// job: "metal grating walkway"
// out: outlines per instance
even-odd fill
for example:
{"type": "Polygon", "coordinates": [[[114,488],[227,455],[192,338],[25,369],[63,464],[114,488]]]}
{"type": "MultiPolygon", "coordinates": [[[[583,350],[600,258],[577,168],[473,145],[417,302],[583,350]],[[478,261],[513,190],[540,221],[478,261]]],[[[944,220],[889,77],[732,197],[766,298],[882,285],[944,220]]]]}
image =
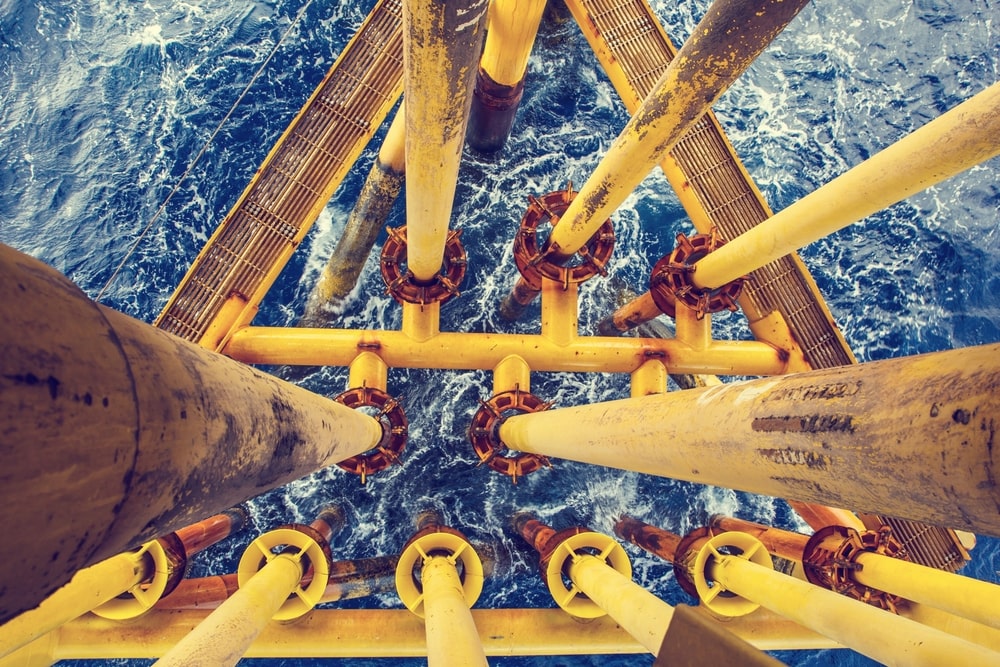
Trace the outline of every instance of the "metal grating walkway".
{"type": "MultiPolygon", "coordinates": [[[[676,52],[645,0],[565,0],[578,23],[593,26],[584,33],[632,114],[653,88],[676,52]],[[621,90],[622,79],[631,90],[621,90]]],[[[702,117],[676,145],[670,156],[685,177],[684,185],[692,188],[705,213],[709,225],[715,225],[726,239],[734,238],[770,217],[772,213],[743,167],[713,115],[710,111],[702,117]]],[[[807,270],[796,256],[789,255],[754,271],[745,285],[742,303],[764,315],[776,309],[782,314],[813,368],[827,368],[856,363],[853,355],[831,317],[807,270]]],[[[881,522],[888,523],[916,562],[946,570],[956,571],[966,561],[952,530],[889,517],[877,517],[881,522]]]]}
{"type": "Polygon", "coordinates": [[[402,92],[402,33],[401,0],[381,0],[262,164],[256,175],[199,255],[155,323],[160,329],[217,350],[233,325],[251,319],[265,293],[402,92]]]}

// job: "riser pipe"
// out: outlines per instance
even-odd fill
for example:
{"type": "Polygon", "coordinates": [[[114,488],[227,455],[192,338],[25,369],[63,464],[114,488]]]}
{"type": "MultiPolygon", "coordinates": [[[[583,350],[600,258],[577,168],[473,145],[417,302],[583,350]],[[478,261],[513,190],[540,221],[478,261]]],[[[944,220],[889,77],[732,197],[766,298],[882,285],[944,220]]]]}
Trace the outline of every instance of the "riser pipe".
{"type": "Polygon", "coordinates": [[[511,449],[781,497],[873,512],[1000,536],[1000,488],[993,482],[999,474],[993,459],[995,425],[1000,413],[1000,344],[975,347],[739,383],[512,416],[500,425],[499,438],[511,449]],[[899,480],[919,480],[918,484],[901,484],[899,480]]]}

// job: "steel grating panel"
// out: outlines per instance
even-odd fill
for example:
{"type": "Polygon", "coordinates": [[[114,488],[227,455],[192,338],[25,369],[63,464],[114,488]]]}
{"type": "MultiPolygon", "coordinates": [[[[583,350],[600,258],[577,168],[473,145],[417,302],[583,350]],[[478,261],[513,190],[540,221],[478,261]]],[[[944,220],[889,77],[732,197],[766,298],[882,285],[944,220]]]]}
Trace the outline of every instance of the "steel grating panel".
{"type": "MultiPolygon", "coordinates": [[[[743,168],[722,131],[708,112],[680,140],[671,153],[705,210],[709,220],[727,240],[734,238],[770,217],[771,212],[743,168]]],[[[616,67],[621,70],[638,99],[644,99],[653,88],[675,53],[645,0],[565,0],[579,21],[583,15],[592,23],[597,37],[587,34],[596,53],[607,52],[612,63],[604,62],[605,68],[616,67]]],[[[814,368],[828,368],[855,363],[853,356],[831,320],[818,292],[792,256],[786,256],[751,273],[744,289],[744,297],[761,313],[780,312],[802,348],[805,357],[814,368]]],[[[904,543],[914,561],[928,566],[955,571],[965,562],[953,530],[890,517],[880,517],[904,543]]]]}
{"type": "Polygon", "coordinates": [[[249,308],[255,308],[263,293],[310,226],[362,147],[400,93],[402,74],[402,21],[400,0],[382,0],[376,7],[264,162],[261,169],[200,254],[155,323],[160,328],[192,342],[200,342],[228,300],[236,296],[249,308]]]}

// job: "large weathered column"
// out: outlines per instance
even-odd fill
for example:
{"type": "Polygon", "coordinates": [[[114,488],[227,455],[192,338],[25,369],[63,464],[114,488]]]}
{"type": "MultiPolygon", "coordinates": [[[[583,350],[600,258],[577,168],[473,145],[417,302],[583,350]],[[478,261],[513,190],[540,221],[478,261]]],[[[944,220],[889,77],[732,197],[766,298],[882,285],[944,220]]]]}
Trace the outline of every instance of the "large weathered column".
{"type": "Polygon", "coordinates": [[[997,425],[1000,421],[1000,345],[994,344],[785,376],[513,416],[502,423],[498,436],[511,449],[804,501],[873,512],[1000,536],[1000,490],[995,450],[997,425]]]}
{"type": "Polygon", "coordinates": [[[76,571],[237,504],[246,499],[371,448],[382,437],[378,421],[94,303],[70,281],[41,262],[0,245],[0,273],[6,294],[0,303],[0,445],[0,528],[6,535],[32,535],[30,540],[5,540],[0,547],[0,560],[5,563],[1,582],[0,623],[35,605],[69,580],[76,571]]]}

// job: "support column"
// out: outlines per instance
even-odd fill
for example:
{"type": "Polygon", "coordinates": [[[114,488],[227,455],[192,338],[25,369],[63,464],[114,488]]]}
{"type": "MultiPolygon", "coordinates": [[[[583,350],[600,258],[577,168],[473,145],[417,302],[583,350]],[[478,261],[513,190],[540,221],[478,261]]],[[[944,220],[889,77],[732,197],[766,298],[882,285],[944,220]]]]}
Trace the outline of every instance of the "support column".
{"type": "Polygon", "coordinates": [[[481,152],[492,152],[502,148],[510,133],[522,95],[528,60],[545,6],[545,0],[494,0],[491,4],[489,26],[478,70],[467,135],[468,145],[481,152]]]}
{"type": "Polygon", "coordinates": [[[329,576],[329,536],[342,525],[342,514],[324,512],[309,526],[294,525],[266,533],[252,543],[241,558],[239,569],[239,589],[155,663],[158,667],[179,666],[231,667],[241,659],[252,642],[272,620],[294,620],[311,610],[319,601],[329,576]],[[312,573],[306,582],[307,569],[312,573]]]}
{"type": "Polygon", "coordinates": [[[405,179],[404,133],[405,129],[405,101],[398,109],[342,233],[333,252],[309,298],[300,326],[322,326],[329,322],[331,312],[346,299],[355,286],[379,234],[385,226],[405,179]]]}
{"type": "Polygon", "coordinates": [[[994,425],[1000,410],[1000,345],[994,344],[660,395],[654,395],[509,417],[499,428],[500,440],[511,449],[804,501],[873,512],[1000,536],[1000,488],[994,482],[998,475],[992,454],[994,425]]]}
{"type": "Polygon", "coordinates": [[[428,663],[429,667],[444,667],[452,665],[486,665],[487,661],[481,641],[469,608],[475,603],[481,592],[483,580],[483,567],[478,555],[462,534],[455,530],[441,525],[441,519],[435,511],[423,512],[418,521],[418,531],[402,551],[396,573],[397,590],[404,605],[425,622],[428,663]],[[415,581],[415,568],[420,568],[420,585],[415,581]],[[459,561],[463,571],[463,578],[459,578],[459,561]]]}
{"type": "Polygon", "coordinates": [[[700,641],[718,641],[726,646],[721,656],[725,662],[753,665],[774,665],[781,664],[732,636],[725,630],[709,623],[699,622],[685,613],[681,614],[679,626],[684,626],[683,639],[677,637],[676,629],[671,631],[675,616],[674,608],[633,582],[630,562],[623,548],[610,537],[580,528],[573,528],[557,532],[526,513],[518,513],[513,519],[514,528],[540,553],[542,575],[556,603],[570,615],[583,619],[596,619],[608,614],[654,656],[660,655],[691,659],[694,654],[692,647],[700,641]],[[571,585],[566,586],[565,577],[570,579],[571,585]]]}
{"type": "Polygon", "coordinates": [[[715,600],[726,604],[716,607],[717,611],[731,603],[749,605],[749,610],[761,605],[835,640],[867,656],[886,664],[937,665],[959,662],[970,664],[993,664],[1000,660],[1000,654],[981,646],[780,573],[757,561],[760,553],[769,562],[763,546],[751,537],[740,533],[722,533],[703,545],[696,559],[684,559],[691,578],[701,582],[699,588],[703,603],[711,606],[715,600]],[[723,593],[740,597],[722,598],[723,593]]]}
{"type": "Polygon", "coordinates": [[[482,43],[488,4],[487,0],[469,0],[453,3],[431,3],[407,0],[403,3],[404,41],[405,148],[406,174],[407,266],[417,283],[429,284],[441,269],[464,140],[477,61],[482,43]]]}
{"type": "Polygon", "coordinates": [[[776,214],[695,263],[692,279],[697,287],[714,289],[791,252],[999,154],[1000,148],[1000,82],[988,88],[776,214]]]}
{"type": "Polygon", "coordinates": [[[0,547],[5,576],[1,577],[0,623],[37,604],[81,569],[372,447],[382,437],[378,421],[94,303],[59,272],[5,246],[0,246],[0,277],[11,288],[0,302],[0,348],[0,428],[4,433],[4,465],[0,471],[0,530],[9,535],[33,535],[30,541],[5,541],[0,547]]]}
{"type": "Polygon", "coordinates": [[[569,257],[587,243],[601,225],[664,157],[684,134],[797,14],[808,0],[716,0],[667,69],[600,162],[550,236],[548,250],[556,260],[569,257]]]}

